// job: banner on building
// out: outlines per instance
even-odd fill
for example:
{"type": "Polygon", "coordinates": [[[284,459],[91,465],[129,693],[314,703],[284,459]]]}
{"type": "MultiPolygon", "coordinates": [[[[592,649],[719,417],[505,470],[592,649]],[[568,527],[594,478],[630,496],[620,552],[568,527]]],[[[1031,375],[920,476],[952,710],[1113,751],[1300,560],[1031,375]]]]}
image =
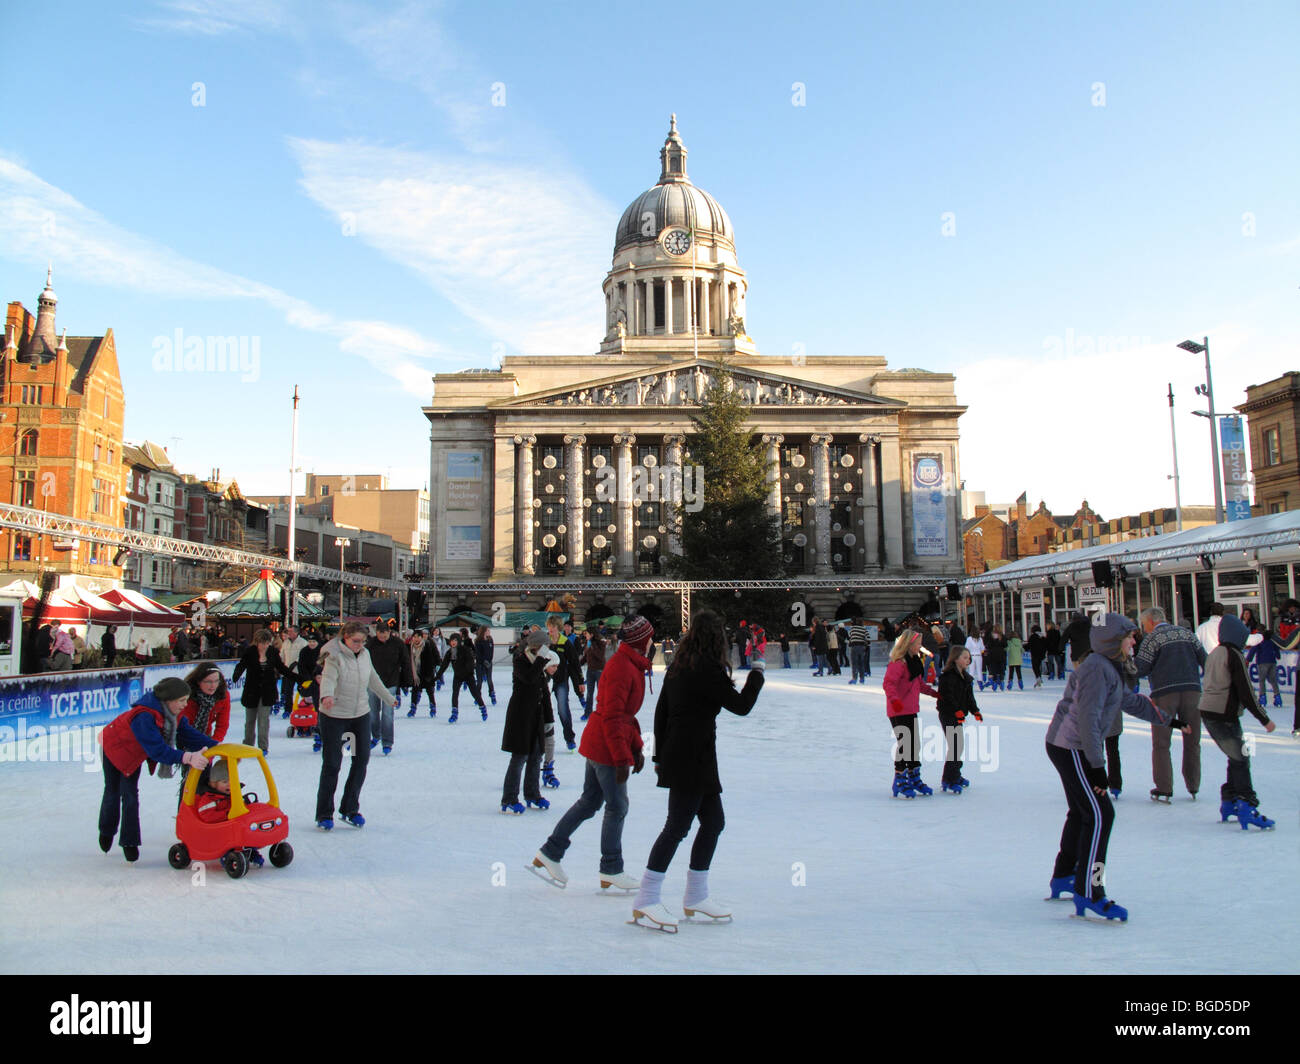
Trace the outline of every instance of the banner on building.
{"type": "Polygon", "coordinates": [[[912,493],[913,553],[919,557],[945,557],[949,554],[948,507],[944,489],[945,479],[942,455],[912,455],[912,493]]]}
{"type": "Polygon", "coordinates": [[[1241,418],[1237,416],[1220,418],[1220,440],[1226,521],[1250,519],[1251,515],[1249,496],[1247,459],[1244,435],[1241,418]]]}
{"type": "Polygon", "coordinates": [[[446,454],[445,535],[445,561],[467,560],[479,561],[482,557],[483,456],[480,451],[453,451],[446,454]]]}

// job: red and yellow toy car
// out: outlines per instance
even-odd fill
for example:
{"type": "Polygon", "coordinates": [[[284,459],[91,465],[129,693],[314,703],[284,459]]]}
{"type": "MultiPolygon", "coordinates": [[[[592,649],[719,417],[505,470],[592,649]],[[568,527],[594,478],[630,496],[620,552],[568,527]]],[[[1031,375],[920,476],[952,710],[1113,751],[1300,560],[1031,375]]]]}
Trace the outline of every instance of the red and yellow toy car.
{"type": "Polygon", "coordinates": [[[309,696],[303,695],[298,700],[289,717],[288,738],[311,735],[318,726],[318,718],[316,709],[313,701],[309,696]]]}
{"type": "Polygon", "coordinates": [[[219,860],[228,875],[236,879],[246,874],[251,864],[262,864],[258,850],[269,846],[268,855],[273,867],[285,867],[293,860],[293,849],[286,840],[289,830],[289,819],[279,806],[276,785],[264,757],[258,748],[241,744],[223,743],[206,749],[205,755],[211,760],[222,757],[227,765],[230,794],[208,794],[201,813],[197,792],[202,770],[191,767],[186,780],[176,821],[177,843],[169,850],[168,859],[173,868],[184,869],[193,861],[219,860]],[[256,794],[244,795],[240,787],[239,768],[241,762],[254,759],[259,763],[267,786],[267,802],[261,802],[256,794]]]}

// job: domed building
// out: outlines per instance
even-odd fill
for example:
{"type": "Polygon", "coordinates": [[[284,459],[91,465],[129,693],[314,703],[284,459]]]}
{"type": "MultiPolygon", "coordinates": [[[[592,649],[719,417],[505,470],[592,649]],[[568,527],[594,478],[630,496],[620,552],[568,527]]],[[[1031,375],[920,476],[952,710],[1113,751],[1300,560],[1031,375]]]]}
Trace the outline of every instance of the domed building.
{"type": "Polygon", "coordinates": [[[865,607],[873,616],[917,604],[916,577],[943,584],[962,574],[959,498],[958,417],[953,375],[912,369],[891,371],[880,356],[764,356],[746,331],[747,279],[738,259],[732,222],[723,207],[688,176],[687,153],[673,118],[660,154],[659,180],[630,203],[617,222],[610,270],[602,283],[607,329],[595,353],[506,357],[498,370],[479,369],[435,376],[432,403],[423,410],[431,423],[431,552],[438,585],[515,581],[593,584],[584,595],[599,594],[599,585],[663,579],[665,558],[675,548],[671,495],[678,485],[690,505],[689,421],[720,360],[726,359],[736,387],[753,407],[752,426],[774,464],[769,503],[782,520],[786,576],[829,586],[806,597],[823,609],[836,599],[833,582],[876,577],[865,607]]]}

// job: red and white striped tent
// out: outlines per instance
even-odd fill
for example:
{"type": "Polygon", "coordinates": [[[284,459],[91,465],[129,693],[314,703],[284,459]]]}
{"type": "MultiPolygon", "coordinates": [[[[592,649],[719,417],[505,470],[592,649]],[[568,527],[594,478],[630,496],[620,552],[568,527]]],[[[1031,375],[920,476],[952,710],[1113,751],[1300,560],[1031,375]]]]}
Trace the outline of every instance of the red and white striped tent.
{"type": "Polygon", "coordinates": [[[115,589],[104,593],[101,597],[112,605],[131,611],[131,622],[138,627],[163,627],[170,628],[185,624],[187,619],[184,613],[161,604],[139,592],[127,589],[115,589]]]}

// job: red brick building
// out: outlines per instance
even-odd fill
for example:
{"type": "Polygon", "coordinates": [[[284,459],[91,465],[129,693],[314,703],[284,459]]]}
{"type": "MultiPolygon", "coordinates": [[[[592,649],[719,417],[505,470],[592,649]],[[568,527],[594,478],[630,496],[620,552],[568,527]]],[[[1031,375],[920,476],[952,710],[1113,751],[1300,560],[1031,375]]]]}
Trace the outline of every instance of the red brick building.
{"type": "MultiPolygon", "coordinates": [[[[48,273],[46,287],[39,297],[35,317],[19,301],[8,303],[3,358],[0,362],[0,497],[13,503],[94,522],[121,526],[123,521],[123,432],[124,398],[112,329],[99,336],[58,335],[55,320],[57,300],[48,273]]],[[[0,531],[0,553],[6,573],[32,578],[46,570],[83,577],[90,588],[105,588],[121,578],[121,568],[111,565],[113,550],[99,545],[0,531]]]]}

